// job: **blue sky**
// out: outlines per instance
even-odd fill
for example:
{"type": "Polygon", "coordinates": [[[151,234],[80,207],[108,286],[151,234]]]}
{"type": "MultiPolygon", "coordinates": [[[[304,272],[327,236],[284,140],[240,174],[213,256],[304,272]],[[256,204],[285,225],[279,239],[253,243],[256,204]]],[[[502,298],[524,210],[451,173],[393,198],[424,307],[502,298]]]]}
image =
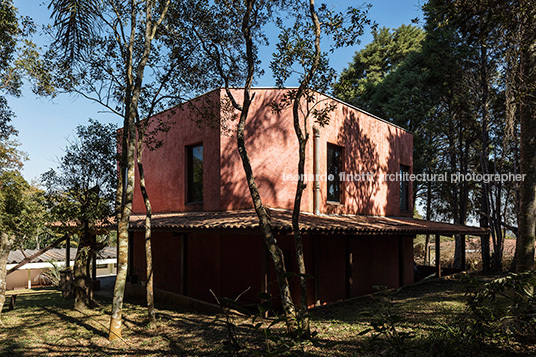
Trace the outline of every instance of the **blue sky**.
{"type": "MultiPolygon", "coordinates": [[[[24,90],[21,98],[7,98],[12,110],[16,115],[13,124],[19,132],[18,140],[21,144],[20,149],[26,152],[29,158],[23,170],[24,177],[29,181],[38,178],[40,174],[56,166],[57,158],[63,155],[63,149],[67,144],[67,139],[73,137],[75,127],[80,124],[87,124],[88,119],[92,118],[105,122],[113,122],[118,125],[122,122],[119,117],[104,112],[102,107],[83,98],[66,95],[62,95],[52,100],[47,98],[38,98],[30,90],[24,90]]],[[[403,24],[409,24],[411,20],[417,17],[422,20],[421,6],[424,0],[370,0],[373,6],[370,11],[370,18],[375,21],[381,26],[395,28],[403,24]]],[[[32,17],[37,24],[42,25],[49,23],[49,12],[43,1],[14,0],[15,5],[19,10],[19,14],[32,17]]],[[[351,60],[355,52],[371,41],[370,28],[361,39],[361,45],[340,50],[332,54],[330,61],[339,74],[351,60]]],[[[266,74],[258,81],[257,85],[270,87],[275,85],[266,63],[270,61],[272,50],[268,48],[262,51],[262,59],[266,74]]],[[[337,9],[343,10],[350,6],[358,6],[364,3],[360,1],[333,1],[325,0],[337,9]]],[[[41,46],[47,43],[47,39],[41,36],[34,39],[41,46]]]]}

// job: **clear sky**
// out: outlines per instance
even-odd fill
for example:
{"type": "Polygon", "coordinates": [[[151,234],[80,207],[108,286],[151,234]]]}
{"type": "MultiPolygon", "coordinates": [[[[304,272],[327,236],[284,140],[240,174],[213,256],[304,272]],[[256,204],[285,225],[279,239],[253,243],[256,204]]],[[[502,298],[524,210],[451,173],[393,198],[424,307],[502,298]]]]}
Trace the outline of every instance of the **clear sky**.
{"type": "MultiPolygon", "coordinates": [[[[29,181],[34,179],[49,169],[55,167],[57,159],[63,155],[63,149],[67,144],[67,139],[74,136],[74,128],[80,124],[87,124],[88,119],[92,118],[106,122],[122,123],[119,117],[104,112],[102,107],[83,98],[66,95],[62,95],[52,100],[45,98],[38,98],[30,90],[24,90],[22,98],[7,98],[12,110],[16,115],[13,124],[19,132],[18,140],[21,144],[20,149],[26,152],[29,158],[23,170],[24,177],[29,181]]],[[[409,24],[414,17],[422,20],[421,6],[424,0],[370,0],[373,6],[369,14],[371,19],[377,22],[379,26],[395,28],[403,24],[409,24]]],[[[42,1],[16,0],[14,2],[20,14],[32,17],[37,24],[42,25],[49,23],[49,12],[46,5],[42,1]]],[[[361,39],[361,45],[337,51],[331,57],[331,65],[340,73],[351,60],[355,51],[371,41],[370,28],[361,39]]],[[[274,87],[274,82],[267,64],[270,60],[273,50],[268,48],[261,51],[265,76],[258,81],[257,86],[274,87]]],[[[350,6],[358,6],[365,3],[361,1],[341,0],[325,0],[337,9],[343,10],[350,6]]],[[[41,36],[34,40],[40,45],[46,44],[48,40],[41,36]]]]}

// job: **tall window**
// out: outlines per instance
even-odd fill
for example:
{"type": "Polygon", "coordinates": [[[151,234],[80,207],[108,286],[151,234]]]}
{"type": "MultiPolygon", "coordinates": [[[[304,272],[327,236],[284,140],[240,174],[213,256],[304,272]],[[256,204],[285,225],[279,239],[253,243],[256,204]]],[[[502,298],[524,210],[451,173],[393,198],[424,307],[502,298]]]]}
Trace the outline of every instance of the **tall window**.
{"type": "Polygon", "coordinates": [[[336,145],[328,144],[327,149],[327,192],[327,200],[333,202],[341,202],[341,187],[340,174],[342,171],[342,148],[336,145]]]}
{"type": "Polygon", "coordinates": [[[203,145],[196,145],[194,146],[188,146],[187,149],[187,202],[203,202],[203,145]]]}
{"type": "Polygon", "coordinates": [[[409,179],[405,176],[408,176],[410,171],[410,166],[400,164],[400,209],[404,211],[410,210],[409,209],[409,179]]]}

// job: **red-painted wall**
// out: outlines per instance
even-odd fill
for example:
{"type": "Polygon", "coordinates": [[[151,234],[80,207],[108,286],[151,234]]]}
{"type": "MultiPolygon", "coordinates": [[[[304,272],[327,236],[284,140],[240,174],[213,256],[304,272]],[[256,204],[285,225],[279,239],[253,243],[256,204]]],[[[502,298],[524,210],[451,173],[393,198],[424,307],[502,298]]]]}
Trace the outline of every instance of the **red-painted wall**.
{"type": "MultiPolygon", "coordinates": [[[[159,232],[153,234],[152,240],[153,272],[153,282],[155,288],[176,293],[182,293],[183,284],[182,280],[184,276],[182,272],[183,266],[182,258],[183,236],[179,235],[175,235],[171,232],[159,232]]],[[[134,232],[130,255],[131,261],[129,262],[131,274],[136,275],[139,280],[146,281],[146,268],[145,241],[143,232],[134,232]]]]}
{"type": "MultiPolygon", "coordinates": [[[[182,294],[209,302],[215,302],[209,288],[219,297],[235,298],[247,289],[251,288],[241,297],[241,301],[256,302],[258,293],[264,290],[264,285],[274,297],[274,305],[279,307],[279,291],[273,263],[266,252],[262,238],[257,234],[219,233],[190,233],[186,236],[169,232],[153,232],[153,254],[154,284],[155,288],[182,294]]],[[[390,288],[399,287],[399,237],[393,236],[348,237],[342,236],[327,236],[312,237],[304,234],[303,241],[307,274],[313,277],[308,279],[308,305],[323,304],[374,292],[373,285],[384,285],[390,288]],[[352,283],[348,285],[347,254],[352,253],[351,278],[352,283]],[[347,297],[347,287],[351,289],[347,297]]],[[[146,281],[145,254],[143,232],[135,232],[131,247],[130,271],[142,281],[146,281]]],[[[278,244],[285,254],[287,272],[298,272],[295,255],[294,242],[290,235],[277,235],[278,244]]],[[[413,270],[412,237],[403,237],[404,286],[413,283],[413,270]]],[[[291,293],[296,304],[299,303],[299,282],[297,277],[291,280],[291,293]]]]}
{"type": "MultiPolygon", "coordinates": [[[[176,107],[161,113],[151,118],[148,133],[155,133],[152,141],[159,144],[158,148],[152,143],[144,148],[143,161],[147,189],[151,202],[153,212],[178,212],[208,210],[206,211],[220,210],[220,155],[219,138],[220,132],[219,125],[213,124],[219,120],[219,89],[180,107],[176,107]],[[186,146],[203,143],[204,168],[203,173],[203,204],[186,204],[186,146]],[[203,123],[199,122],[203,117],[203,123]]],[[[145,213],[145,208],[139,186],[137,183],[134,194],[133,213],[145,213]]],[[[139,175],[136,167],[136,182],[139,183],[139,175]]]]}
{"type": "MultiPolygon", "coordinates": [[[[145,149],[143,160],[146,174],[147,186],[154,212],[212,211],[248,208],[252,206],[243,168],[237,149],[235,131],[238,113],[227,109],[229,105],[225,92],[221,90],[215,90],[179,108],[169,110],[151,118],[151,129],[156,128],[161,121],[167,123],[168,130],[159,132],[157,138],[163,144],[156,150],[145,149]],[[204,145],[204,188],[202,204],[185,204],[186,146],[200,143],[204,145]],[[198,107],[205,113],[212,109],[214,115],[198,115],[198,107]]],[[[336,104],[335,109],[329,113],[330,124],[320,130],[320,174],[325,174],[327,169],[327,143],[335,144],[344,148],[343,171],[349,174],[364,174],[369,172],[375,176],[373,181],[343,182],[342,204],[331,204],[326,201],[327,181],[321,180],[321,212],[375,215],[411,216],[413,208],[404,213],[399,210],[399,182],[384,182],[384,174],[398,172],[401,164],[412,166],[412,134],[340,102],[317,94],[317,109],[328,104],[336,104]]],[[[296,182],[288,177],[297,173],[298,147],[290,107],[275,114],[271,104],[280,103],[286,90],[268,89],[254,89],[255,96],[246,125],[246,145],[256,181],[264,203],[272,207],[292,209],[296,182]]],[[[313,174],[313,150],[312,117],[307,122],[310,136],[307,148],[306,174],[313,174]]],[[[302,198],[302,211],[313,212],[313,182],[309,182],[302,198]]],[[[133,212],[141,213],[145,211],[139,188],[135,188],[133,212]]],[[[242,93],[236,90],[236,96],[239,101],[242,93]]]]}

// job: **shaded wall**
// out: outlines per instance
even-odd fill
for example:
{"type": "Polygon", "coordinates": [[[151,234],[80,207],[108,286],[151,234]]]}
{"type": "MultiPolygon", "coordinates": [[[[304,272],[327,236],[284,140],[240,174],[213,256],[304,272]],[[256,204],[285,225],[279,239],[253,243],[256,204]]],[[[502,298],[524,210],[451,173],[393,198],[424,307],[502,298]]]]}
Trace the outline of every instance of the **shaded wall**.
{"type": "MultiPolygon", "coordinates": [[[[215,302],[209,288],[218,296],[235,298],[250,287],[240,300],[247,302],[257,302],[257,293],[267,290],[274,296],[278,296],[278,286],[274,267],[260,235],[256,234],[222,233],[214,232],[181,234],[169,232],[155,232],[153,240],[153,260],[155,288],[177,293],[209,302],[215,302]]],[[[404,270],[403,281],[405,285],[413,283],[413,264],[412,237],[382,236],[367,237],[325,236],[303,236],[305,260],[308,274],[312,276],[308,281],[308,305],[312,306],[341,300],[374,292],[373,285],[384,285],[390,288],[399,287],[401,264],[404,270]]],[[[136,275],[139,280],[145,281],[145,258],[143,232],[137,232],[133,235],[130,267],[131,273],[136,275]]],[[[289,235],[277,235],[278,243],[285,255],[286,267],[289,272],[297,272],[297,268],[293,238],[289,235]]],[[[299,281],[296,277],[291,279],[291,292],[295,302],[299,304],[299,281]]],[[[276,297],[274,304],[279,306],[279,301],[276,297]]]]}
{"type": "MultiPolygon", "coordinates": [[[[412,167],[413,134],[328,97],[317,94],[317,109],[334,104],[336,108],[329,112],[330,123],[320,130],[319,148],[320,156],[319,174],[325,176],[327,169],[327,143],[343,147],[343,172],[355,176],[369,173],[374,176],[372,180],[351,180],[342,183],[342,196],[340,204],[327,203],[327,179],[321,178],[321,212],[351,214],[405,216],[412,216],[413,207],[404,212],[400,212],[400,198],[399,181],[385,181],[385,174],[396,174],[400,169],[400,163],[412,167]]],[[[246,126],[246,146],[249,152],[251,163],[263,202],[269,206],[292,209],[296,185],[296,180],[290,176],[297,174],[298,146],[290,107],[276,113],[272,109],[273,104],[281,102],[285,90],[263,89],[254,89],[255,97],[246,126]]],[[[236,148],[236,138],[232,133],[221,137],[221,193],[223,209],[251,208],[251,202],[241,161],[236,148]]],[[[311,117],[308,122],[308,128],[310,135],[306,151],[307,158],[305,168],[305,174],[313,175],[313,134],[311,117]]],[[[303,195],[302,206],[303,211],[313,212],[313,182],[310,181],[303,195]]],[[[228,126],[234,129],[239,114],[223,111],[228,126]]],[[[222,91],[222,102],[226,101],[226,95],[222,91]]],[[[411,183],[409,197],[412,195],[411,183]]],[[[241,98],[240,92],[236,97],[241,98]]]]}

